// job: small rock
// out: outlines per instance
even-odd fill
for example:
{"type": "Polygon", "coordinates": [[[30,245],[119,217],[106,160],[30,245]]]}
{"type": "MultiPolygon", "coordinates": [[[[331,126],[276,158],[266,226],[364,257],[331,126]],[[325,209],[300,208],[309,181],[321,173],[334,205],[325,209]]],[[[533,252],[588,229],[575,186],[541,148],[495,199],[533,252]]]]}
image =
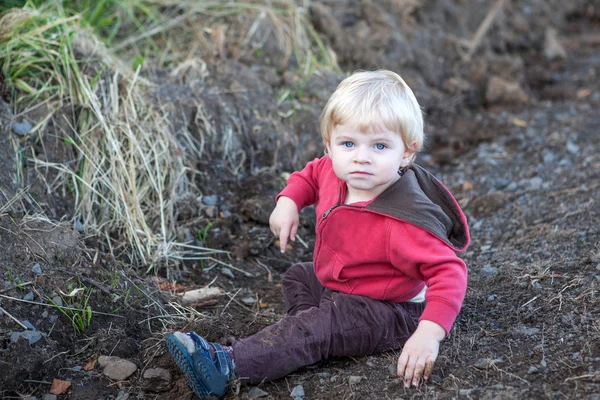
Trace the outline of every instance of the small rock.
{"type": "Polygon", "coordinates": [[[487,300],[490,302],[494,301],[496,298],[496,296],[492,294],[493,295],[488,296],[487,300]]]}
{"type": "Polygon", "coordinates": [[[504,104],[523,104],[528,102],[528,96],[518,83],[505,80],[494,75],[489,82],[486,91],[485,96],[487,103],[491,105],[504,104]]]}
{"type": "Polygon", "coordinates": [[[119,357],[111,356],[100,356],[97,361],[99,366],[102,367],[104,367],[108,365],[109,363],[114,362],[120,359],[119,357]]]}
{"type": "Polygon", "coordinates": [[[249,390],[248,394],[248,398],[253,399],[265,397],[269,395],[269,393],[257,387],[253,387],[249,390]]]}
{"type": "Polygon", "coordinates": [[[528,374],[533,374],[538,372],[538,368],[534,366],[530,366],[530,368],[528,370],[528,374]]]}
{"type": "Polygon", "coordinates": [[[49,314],[48,311],[45,310],[41,315],[42,315],[42,318],[48,318],[49,314]]]}
{"type": "Polygon", "coordinates": [[[84,368],[81,366],[76,366],[70,369],[77,372],[78,372],[82,370],[84,368]]]}
{"type": "Polygon", "coordinates": [[[208,206],[203,209],[205,216],[212,219],[217,217],[218,211],[216,207],[214,206],[208,206]]]}
{"type": "Polygon", "coordinates": [[[208,206],[214,206],[217,204],[218,200],[218,196],[216,195],[210,195],[208,196],[203,196],[202,199],[202,203],[203,203],[208,206]]]}
{"type": "Polygon", "coordinates": [[[249,297],[242,298],[241,301],[246,305],[250,306],[256,303],[256,299],[253,297],[247,296],[249,297]]]}
{"type": "Polygon", "coordinates": [[[351,385],[355,385],[361,382],[363,378],[362,376],[350,376],[348,379],[348,383],[351,385]]]}
{"type": "Polygon", "coordinates": [[[76,232],[84,233],[84,226],[82,222],[81,222],[79,218],[75,218],[73,222],[73,230],[78,231],[76,232]]]}
{"type": "Polygon", "coordinates": [[[45,394],[42,399],[45,400],[57,400],[57,396],[53,394],[45,394]]]}
{"type": "Polygon", "coordinates": [[[388,375],[391,377],[397,377],[397,365],[390,365],[387,367],[388,373],[388,375]]]}
{"type": "Polygon", "coordinates": [[[501,384],[495,384],[491,386],[490,385],[490,389],[499,390],[503,390],[505,389],[505,385],[501,384]]]}
{"type": "Polygon", "coordinates": [[[57,305],[55,306],[61,307],[63,306],[63,302],[61,297],[59,296],[55,296],[52,298],[52,302],[57,305]]]}
{"type": "Polygon", "coordinates": [[[126,379],[130,377],[137,369],[136,365],[130,361],[122,359],[117,358],[117,360],[108,363],[104,369],[103,373],[109,378],[116,381],[121,381],[126,379]]]}
{"type": "Polygon", "coordinates": [[[15,343],[16,342],[21,338],[28,340],[29,344],[32,345],[38,342],[42,338],[42,334],[38,331],[25,331],[21,332],[13,332],[10,336],[11,342],[15,343]]]}
{"type": "Polygon", "coordinates": [[[296,398],[300,397],[301,398],[305,396],[305,394],[304,389],[302,385],[298,385],[296,386],[295,386],[290,394],[290,396],[296,398]]]}
{"type": "Polygon", "coordinates": [[[544,359],[540,362],[540,366],[544,368],[548,367],[547,366],[547,363],[545,359],[544,359]]]}
{"type": "Polygon", "coordinates": [[[221,274],[230,279],[230,280],[234,280],[235,278],[235,277],[234,273],[230,269],[226,267],[222,267],[221,270],[221,274]]]}
{"type": "Polygon", "coordinates": [[[23,320],[25,321],[22,321],[23,325],[27,327],[27,328],[32,330],[36,330],[36,328],[32,323],[27,320],[23,320]]]}
{"type": "Polygon", "coordinates": [[[28,134],[31,130],[32,129],[32,125],[29,121],[25,120],[22,120],[24,121],[20,123],[16,122],[12,123],[11,128],[12,126],[12,131],[16,134],[20,136],[24,136],[28,134]]]}
{"type": "Polygon", "coordinates": [[[506,188],[511,182],[507,179],[503,178],[499,178],[494,181],[494,185],[496,189],[500,190],[506,188]]]}
{"type": "Polygon", "coordinates": [[[32,292],[28,292],[23,298],[23,300],[28,301],[33,301],[35,297],[34,298],[34,293],[32,292]]]}
{"type": "Polygon", "coordinates": [[[325,378],[330,376],[331,374],[328,372],[319,372],[315,374],[321,378],[325,378]]]}
{"type": "Polygon", "coordinates": [[[375,367],[375,366],[371,361],[367,361],[366,364],[367,366],[371,367],[375,367]]]}
{"type": "Polygon", "coordinates": [[[548,27],[545,32],[544,43],[544,55],[547,60],[560,59],[566,58],[567,54],[565,49],[558,37],[558,33],[556,29],[552,27],[548,27]]]}
{"type": "Polygon", "coordinates": [[[460,389],[459,391],[459,395],[462,396],[470,396],[474,391],[474,389],[460,389]]]}
{"type": "Polygon", "coordinates": [[[508,192],[515,192],[518,188],[518,184],[516,182],[512,182],[504,189],[508,192]]]}
{"type": "Polygon", "coordinates": [[[498,272],[497,268],[490,265],[486,265],[480,271],[483,276],[486,280],[489,280],[496,276],[498,272]]]}
{"type": "Polygon", "coordinates": [[[145,371],[143,375],[144,380],[143,385],[144,389],[155,393],[162,392],[168,390],[171,384],[172,379],[171,374],[168,370],[161,368],[153,368],[145,371]]]}
{"type": "Polygon", "coordinates": [[[536,335],[540,332],[539,328],[532,327],[528,327],[521,325],[514,328],[514,330],[518,333],[528,336],[531,336],[536,335]]]}
{"type": "Polygon", "coordinates": [[[432,383],[439,384],[443,381],[442,380],[441,376],[436,374],[432,374],[430,377],[430,380],[432,383]]]}
{"type": "Polygon", "coordinates": [[[541,177],[534,177],[525,182],[527,186],[528,186],[532,189],[537,189],[541,187],[543,183],[543,181],[541,177]]]}
{"type": "Polygon", "coordinates": [[[32,272],[37,275],[42,275],[43,272],[41,267],[39,263],[36,263],[32,268],[32,272]]]}
{"type": "Polygon", "coordinates": [[[549,164],[553,162],[554,162],[555,158],[556,158],[554,152],[548,151],[544,151],[542,157],[544,164],[549,164]]]}
{"type": "Polygon", "coordinates": [[[120,391],[117,396],[116,400],[128,400],[129,396],[129,393],[125,393],[124,391],[120,391]]]}
{"type": "Polygon", "coordinates": [[[566,146],[567,150],[568,151],[573,154],[578,154],[580,151],[580,149],[578,145],[571,141],[568,141],[566,146]]]}

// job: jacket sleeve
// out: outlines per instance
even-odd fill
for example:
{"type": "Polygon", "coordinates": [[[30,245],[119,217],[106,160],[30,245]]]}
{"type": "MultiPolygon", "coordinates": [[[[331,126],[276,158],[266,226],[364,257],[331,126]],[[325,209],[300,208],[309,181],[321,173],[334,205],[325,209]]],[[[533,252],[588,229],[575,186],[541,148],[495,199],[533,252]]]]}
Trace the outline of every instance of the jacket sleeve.
{"type": "Polygon", "coordinates": [[[291,198],[296,204],[299,211],[305,207],[317,203],[319,199],[319,177],[325,163],[327,155],[319,159],[315,159],[307,164],[303,170],[292,173],[288,179],[287,186],[276,197],[276,201],[282,196],[291,198]]]}
{"type": "Polygon", "coordinates": [[[428,288],[425,295],[426,303],[425,309],[419,320],[430,320],[444,327],[447,336],[460,310],[465,296],[467,284],[467,269],[463,260],[459,258],[451,248],[426,230],[404,222],[394,221],[390,233],[390,255],[393,265],[411,278],[424,281],[428,288]]]}

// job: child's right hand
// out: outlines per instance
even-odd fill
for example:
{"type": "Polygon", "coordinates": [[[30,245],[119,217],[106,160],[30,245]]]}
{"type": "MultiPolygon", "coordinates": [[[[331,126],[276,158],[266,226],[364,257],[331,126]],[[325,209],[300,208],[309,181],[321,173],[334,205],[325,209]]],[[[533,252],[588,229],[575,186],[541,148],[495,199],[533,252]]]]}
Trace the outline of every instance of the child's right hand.
{"type": "Polygon", "coordinates": [[[275,208],[270,217],[269,221],[271,230],[279,239],[281,253],[285,252],[288,239],[295,241],[297,231],[299,224],[299,214],[298,209],[294,201],[287,197],[283,196],[279,198],[279,199],[275,208]]]}

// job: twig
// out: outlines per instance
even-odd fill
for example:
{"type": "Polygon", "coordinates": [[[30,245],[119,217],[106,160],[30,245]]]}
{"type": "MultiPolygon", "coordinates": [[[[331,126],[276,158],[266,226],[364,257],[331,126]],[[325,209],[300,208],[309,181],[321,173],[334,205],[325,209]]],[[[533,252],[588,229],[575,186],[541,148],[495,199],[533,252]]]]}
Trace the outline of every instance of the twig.
{"type": "Polygon", "coordinates": [[[529,304],[536,300],[539,296],[540,295],[536,296],[522,305],[521,307],[524,307],[529,304]]]}
{"type": "Polygon", "coordinates": [[[22,327],[27,330],[29,330],[29,328],[23,324],[17,319],[5,310],[4,308],[0,307],[0,311],[7,315],[8,316],[12,319],[18,324],[22,327]]]}
{"type": "Polygon", "coordinates": [[[205,258],[214,262],[228,267],[242,273],[247,277],[252,278],[254,278],[254,275],[240,268],[236,267],[232,265],[221,261],[217,259],[210,257],[205,258]]]}
{"type": "Polygon", "coordinates": [[[599,373],[596,373],[592,374],[586,374],[578,376],[570,377],[565,379],[564,382],[568,382],[568,381],[581,379],[590,378],[594,378],[599,373]]]}
{"type": "Polygon", "coordinates": [[[308,249],[309,247],[305,241],[297,234],[296,233],[296,238],[304,247],[308,249]]]}
{"type": "Polygon", "coordinates": [[[257,263],[257,264],[263,267],[267,272],[268,273],[267,278],[268,282],[271,283],[273,282],[272,274],[268,266],[264,264],[257,259],[255,260],[257,263]]]}
{"type": "Polygon", "coordinates": [[[65,352],[61,352],[53,356],[47,360],[42,362],[44,363],[42,364],[44,364],[54,359],[55,358],[64,354],[68,354],[70,352],[68,351],[63,351],[65,352]]]}
{"type": "Polygon", "coordinates": [[[23,283],[19,283],[19,284],[6,289],[0,290],[0,293],[4,293],[14,289],[16,288],[20,288],[35,283],[34,281],[30,281],[23,283]]]}
{"type": "Polygon", "coordinates": [[[487,33],[492,23],[496,18],[501,9],[503,8],[505,0],[497,0],[493,7],[491,8],[486,16],[479,26],[472,39],[466,43],[467,50],[466,54],[462,57],[464,61],[469,61],[474,53],[480,45],[484,37],[487,33]]]}

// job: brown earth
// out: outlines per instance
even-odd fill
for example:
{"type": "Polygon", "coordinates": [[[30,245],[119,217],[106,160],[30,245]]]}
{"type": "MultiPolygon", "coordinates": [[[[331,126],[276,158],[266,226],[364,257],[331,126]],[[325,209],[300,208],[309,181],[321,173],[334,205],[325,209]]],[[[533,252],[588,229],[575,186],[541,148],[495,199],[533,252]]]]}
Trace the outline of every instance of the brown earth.
{"type": "MultiPolygon", "coordinates": [[[[600,210],[597,203],[600,198],[600,114],[600,2],[527,1],[506,5],[468,61],[462,38],[471,38],[493,3],[480,1],[447,2],[328,0],[310,8],[313,23],[336,52],[343,69],[385,67],[399,71],[415,89],[427,115],[429,143],[420,161],[449,186],[468,215],[473,242],[464,256],[470,271],[468,294],[451,336],[443,343],[431,381],[416,389],[405,389],[387,368],[396,363],[398,351],[361,358],[336,359],[307,367],[283,379],[258,385],[273,399],[287,399],[295,386],[302,385],[306,399],[480,398],[485,399],[600,399],[600,210]],[[548,26],[556,29],[566,54],[550,58],[551,45],[544,41],[548,26]]],[[[164,348],[164,334],[176,330],[195,330],[214,342],[249,335],[280,318],[284,311],[278,282],[282,273],[294,262],[311,260],[314,240],[314,209],[302,213],[298,242],[282,257],[267,226],[274,196],[285,182],[281,174],[301,167],[308,160],[322,154],[316,123],[321,108],[342,75],[322,73],[302,82],[291,72],[283,73],[263,59],[212,60],[201,91],[189,82],[155,75],[157,99],[181,113],[184,123],[200,132],[194,101],[201,100],[218,133],[233,128],[239,135],[234,147],[249,149],[246,161],[233,151],[224,161],[217,150],[198,161],[198,184],[204,197],[178,203],[181,239],[210,225],[202,244],[231,252],[218,260],[227,264],[187,262],[169,270],[168,279],[143,276],[144,268],[107,255],[96,239],[83,236],[72,228],[72,199],[60,193],[48,193],[34,173],[29,177],[35,205],[20,198],[21,208],[8,203],[17,190],[13,166],[16,161],[10,139],[11,106],[1,103],[0,169],[0,394],[5,398],[43,397],[54,378],[71,381],[71,388],[60,399],[187,399],[195,398],[164,348]],[[90,360],[111,354],[136,363],[137,371],[124,380],[110,380],[99,366],[84,369],[90,360]],[[180,307],[175,292],[210,285],[224,289],[224,295],[196,310],[180,307]],[[148,370],[162,367],[172,375],[162,389],[144,375],[148,370]],[[277,105],[274,99],[283,88],[291,88],[296,95],[277,105]],[[70,318],[59,312],[50,299],[74,308],[70,318]],[[75,330],[78,315],[84,331],[75,330]],[[86,290],[69,298],[75,288],[86,290]],[[88,320],[86,305],[95,313],[88,320]]],[[[42,142],[56,160],[63,158],[60,141],[47,137],[42,142]]],[[[229,398],[251,398],[250,387],[235,388],[229,398]]]]}

